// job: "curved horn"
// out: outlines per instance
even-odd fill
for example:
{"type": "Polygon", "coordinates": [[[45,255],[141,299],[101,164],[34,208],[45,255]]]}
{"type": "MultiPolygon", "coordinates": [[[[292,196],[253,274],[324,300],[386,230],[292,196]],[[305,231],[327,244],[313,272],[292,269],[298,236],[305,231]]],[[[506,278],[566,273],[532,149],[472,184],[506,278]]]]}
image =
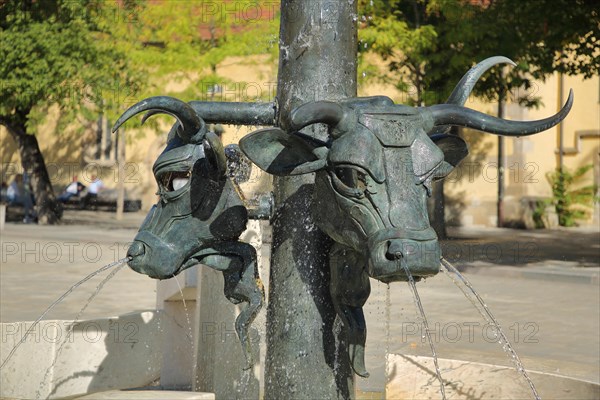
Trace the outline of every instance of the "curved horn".
{"type": "Polygon", "coordinates": [[[114,132],[129,119],[138,114],[145,111],[149,111],[142,119],[143,124],[150,116],[161,113],[166,113],[176,118],[180,125],[177,131],[178,134],[183,141],[191,143],[199,143],[204,139],[206,128],[204,121],[199,117],[190,105],[178,99],[167,96],[158,96],[148,98],[134,105],[124,112],[115,123],[112,131],[114,132]]]}
{"type": "Polygon", "coordinates": [[[516,65],[513,61],[506,57],[500,56],[496,56],[485,59],[471,68],[462,78],[456,86],[446,102],[446,104],[451,104],[464,105],[472,91],[474,86],[483,74],[495,65],[506,63],[516,67],[516,65]]]}
{"type": "Polygon", "coordinates": [[[149,119],[151,116],[155,115],[160,114],[163,112],[160,110],[153,110],[149,111],[142,117],[141,124],[144,124],[148,118],[149,119]]]}
{"type": "Polygon", "coordinates": [[[336,103],[328,101],[317,101],[304,104],[298,107],[292,111],[290,121],[290,128],[294,130],[299,130],[306,126],[315,123],[324,123],[334,127],[345,117],[345,112],[343,107],[336,103]]]}
{"type": "Polygon", "coordinates": [[[544,119],[533,121],[516,121],[506,120],[495,117],[467,108],[455,105],[445,104],[431,106],[421,109],[426,113],[425,117],[433,118],[433,126],[448,125],[461,126],[471,128],[490,133],[509,136],[522,136],[534,134],[548,129],[554,126],[560,122],[568,115],[573,103],[573,92],[571,88],[567,101],[561,110],[553,116],[544,119]]]}
{"type": "Polygon", "coordinates": [[[212,151],[212,157],[210,158],[214,163],[216,168],[215,175],[216,178],[221,178],[225,176],[227,172],[227,161],[223,145],[221,141],[217,135],[211,132],[206,132],[206,141],[204,145],[205,154],[212,151]]]}
{"type": "MultiPolygon", "coordinates": [[[[516,65],[513,61],[506,57],[500,56],[494,56],[486,59],[475,65],[466,73],[455,87],[445,104],[464,105],[471,93],[476,83],[484,73],[494,66],[499,64],[506,63],[516,67],[516,65]]],[[[438,126],[428,133],[429,136],[440,134],[448,133],[450,129],[450,126],[438,126]]]]}

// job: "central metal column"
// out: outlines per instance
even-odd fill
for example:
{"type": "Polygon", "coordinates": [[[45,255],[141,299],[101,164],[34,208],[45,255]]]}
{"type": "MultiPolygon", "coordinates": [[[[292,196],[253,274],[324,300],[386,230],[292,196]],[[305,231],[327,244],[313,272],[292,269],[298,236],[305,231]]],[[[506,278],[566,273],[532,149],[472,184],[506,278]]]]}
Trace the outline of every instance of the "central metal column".
{"type": "MultiPolygon", "coordinates": [[[[265,398],[270,399],[296,398],[317,399],[353,398],[353,376],[344,344],[334,333],[335,314],[329,292],[329,272],[327,256],[332,241],[316,227],[310,212],[314,185],[314,173],[296,177],[274,178],[275,212],[273,223],[273,243],[271,263],[269,301],[267,315],[267,349],[265,379],[265,398]]],[[[334,100],[356,96],[356,1],[328,1],[282,0],[281,7],[280,49],[277,97],[278,125],[285,129],[288,125],[289,113],[295,107],[314,100],[334,100]]],[[[323,138],[327,135],[325,129],[307,129],[305,133],[323,138]]]]}

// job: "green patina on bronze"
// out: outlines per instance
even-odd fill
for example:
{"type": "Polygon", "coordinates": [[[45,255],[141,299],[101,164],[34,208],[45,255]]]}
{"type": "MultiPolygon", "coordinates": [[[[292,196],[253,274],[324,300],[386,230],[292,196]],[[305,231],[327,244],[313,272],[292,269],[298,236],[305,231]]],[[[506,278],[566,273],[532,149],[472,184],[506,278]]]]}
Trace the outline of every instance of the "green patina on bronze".
{"type": "MultiPolygon", "coordinates": [[[[475,83],[483,73],[494,65],[513,62],[503,57],[491,57],[472,68],[459,83],[445,104],[419,108],[398,105],[385,96],[310,102],[284,112],[290,117],[285,130],[275,127],[254,132],[240,140],[240,149],[264,171],[281,177],[316,173],[312,210],[317,226],[336,242],[329,255],[331,278],[330,290],[335,309],[343,324],[352,368],[358,375],[368,376],[364,361],[366,326],[362,308],[370,294],[369,277],[385,282],[406,281],[405,265],[416,280],[438,273],[441,253],[436,235],[429,223],[426,202],[433,181],[447,176],[468,153],[467,145],[460,137],[449,134],[450,126],[462,126],[496,134],[512,136],[531,135],[550,128],[566,117],[572,105],[572,92],[560,113],[542,120],[524,122],[503,120],[463,107],[475,83]],[[328,138],[323,140],[301,133],[302,128],[321,122],[328,126],[328,138]]],[[[251,125],[275,125],[275,106],[271,104],[185,102],[162,96],[144,100],[128,109],[115,124],[115,130],[132,116],[146,111],[145,119],[157,113],[167,113],[179,119],[170,131],[167,147],[157,160],[153,169],[159,188],[160,199],[147,216],[128,252],[130,268],[154,278],[167,279],[198,263],[223,271],[225,278],[225,296],[234,303],[249,302],[236,321],[236,328],[250,364],[248,328],[262,305],[263,295],[256,268],[256,251],[252,246],[238,240],[248,221],[248,211],[228,173],[225,153],[218,137],[207,129],[206,122],[251,125]]]]}
{"type": "Polygon", "coordinates": [[[446,177],[468,153],[467,145],[460,137],[448,134],[451,126],[462,126],[500,135],[519,136],[535,134],[556,125],[567,115],[572,104],[572,94],[560,113],[543,120],[523,122],[503,120],[463,107],[475,83],[484,72],[496,64],[513,62],[503,57],[492,57],[472,68],[459,83],[446,104],[417,108],[394,104],[388,97],[351,98],[335,102],[319,101],[301,105],[292,111],[289,130],[270,128],[257,131],[240,140],[241,150],[264,171],[281,176],[299,175],[316,172],[313,214],[319,228],[336,242],[329,255],[332,300],[345,329],[349,344],[349,354],[355,373],[368,377],[364,362],[364,346],[366,338],[366,326],[362,308],[370,293],[369,277],[385,282],[406,281],[405,264],[416,280],[437,274],[439,270],[441,253],[436,234],[429,224],[426,203],[432,181],[446,177]],[[329,127],[329,138],[324,142],[299,132],[303,128],[316,123],[323,123],[329,127]]]}
{"type": "MultiPolygon", "coordinates": [[[[228,174],[226,157],[220,139],[207,129],[205,121],[202,117],[202,107],[194,106],[173,98],[161,96],[144,100],[131,107],[117,121],[113,130],[138,113],[147,112],[142,121],[155,114],[164,113],[174,116],[178,121],[169,134],[166,148],[154,163],[153,170],[158,186],[159,201],[150,211],[128,251],[129,265],[133,270],[157,279],[168,279],[193,266],[202,264],[223,272],[225,283],[224,294],[233,303],[247,302],[248,306],[237,317],[235,326],[246,356],[246,369],[252,366],[248,329],[262,305],[264,296],[256,265],[256,251],[252,245],[238,241],[239,236],[247,228],[248,212],[233,181],[228,174]]],[[[260,106],[249,106],[255,113],[260,106]]],[[[263,112],[267,115],[269,107],[262,107],[263,112]]]]}

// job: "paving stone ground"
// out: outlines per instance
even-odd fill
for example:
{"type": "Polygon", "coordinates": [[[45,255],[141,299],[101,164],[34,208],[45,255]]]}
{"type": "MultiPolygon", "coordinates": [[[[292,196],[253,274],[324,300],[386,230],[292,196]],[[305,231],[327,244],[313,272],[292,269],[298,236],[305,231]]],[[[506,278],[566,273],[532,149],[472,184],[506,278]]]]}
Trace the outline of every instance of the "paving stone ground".
{"type": "MultiPolygon", "coordinates": [[[[466,274],[501,324],[528,369],[552,372],[600,383],[600,228],[584,228],[526,231],[522,230],[479,228],[450,228],[451,239],[443,242],[442,247],[447,258],[466,274]]],[[[8,223],[0,234],[0,322],[33,320],[74,283],[106,264],[125,257],[127,242],[131,241],[144,217],[144,213],[126,213],[123,221],[116,221],[112,212],[66,211],[64,226],[43,226],[8,223]]],[[[441,274],[417,285],[433,334],[438,353],[442,357],[509,365],[510,361],[493,338],[485,322],[449,278],[441,274]]],[[[429,355],[429,345],[422,340],[422,322],[418,316],[408,287],[401,283],[390,284],[389,297],[391,307],[386,311],[387,286],[374,281],[372,294],[365,308],[368,327],[367,362],[373,377],[358,383],[363,390],[380,389],[383,377],[385,351],[408,354],[429,355]]],[[[81,319],[113,316],[135,311],[155,308],[156,283],[124,267],[102,290],[85,311],[81,319]]],[[[91,280],[73,292],[45,318],[51,319],[73,319],[102,280],[101,276],[91,280]]]]}
{"type": "MultiPolygon", "coordinates": [[[[0,322],[34,320],[55,300],[70,288],[73,284],[104,265],[125,257],[127,243],[132,240],[143,217],[141,213],[125,214],[125,221],[116,221],[113,213],[103,212],[67,211],[65,217],[67,224],[58,226],[42,226],[17,223],[7,223],[1,235],[0,276],[0,322]]],[[[124,267],[108,282],[82,315],[81,319],[111,316],[139,310],[155,308],[155,281],[124,267]]],[[[85,283],[71,294],[46,316],[47,319],[73,319],[89,298],[91,293],[109,272],[105,272],[85,283]]]]}

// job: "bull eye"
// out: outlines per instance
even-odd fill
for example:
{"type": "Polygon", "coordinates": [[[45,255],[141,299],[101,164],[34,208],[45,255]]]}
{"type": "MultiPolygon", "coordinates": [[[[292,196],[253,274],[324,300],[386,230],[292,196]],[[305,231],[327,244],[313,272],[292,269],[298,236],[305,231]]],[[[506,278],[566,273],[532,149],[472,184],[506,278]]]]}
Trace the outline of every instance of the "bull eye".
{"type": "Polygon", "coordinates": [[[366,174],[360,171],[356,171],[356,178],[357,176],[356,182],[356,188],[364,192],[367,188],[368,187],[366,174]]]}
{"type": "Polygon", "coordinates": [[[356,169],[351,167],[335,167],[331,176],[331,180],[336,190],[345,196],[359,198],[363,197],[366,186],[366,178],[364,174],[356,169]]]}
{"type": "Polygon", "coordinates": [[[173,180],[173,190],[177,190],[184,186],[189,182],[189,178],[176,178],[174,179],[173,180]]]}
{"type": "Polygon", "coordinates": [[[356,174],[354,169],[346,167],[342,167],[338,168],[335,168],[335,173],[337,177],[342,183],[351,188],[356,188],[356,174]]]}
{"type": "Polygon", "coordinates": [[[161,175],[158,180],[159,186],[161,192],[171,192],[176,191],[187,185],[190,180],[191,176],[191,170],[185,171],[177,171],[167,172],[161,175]]]}

